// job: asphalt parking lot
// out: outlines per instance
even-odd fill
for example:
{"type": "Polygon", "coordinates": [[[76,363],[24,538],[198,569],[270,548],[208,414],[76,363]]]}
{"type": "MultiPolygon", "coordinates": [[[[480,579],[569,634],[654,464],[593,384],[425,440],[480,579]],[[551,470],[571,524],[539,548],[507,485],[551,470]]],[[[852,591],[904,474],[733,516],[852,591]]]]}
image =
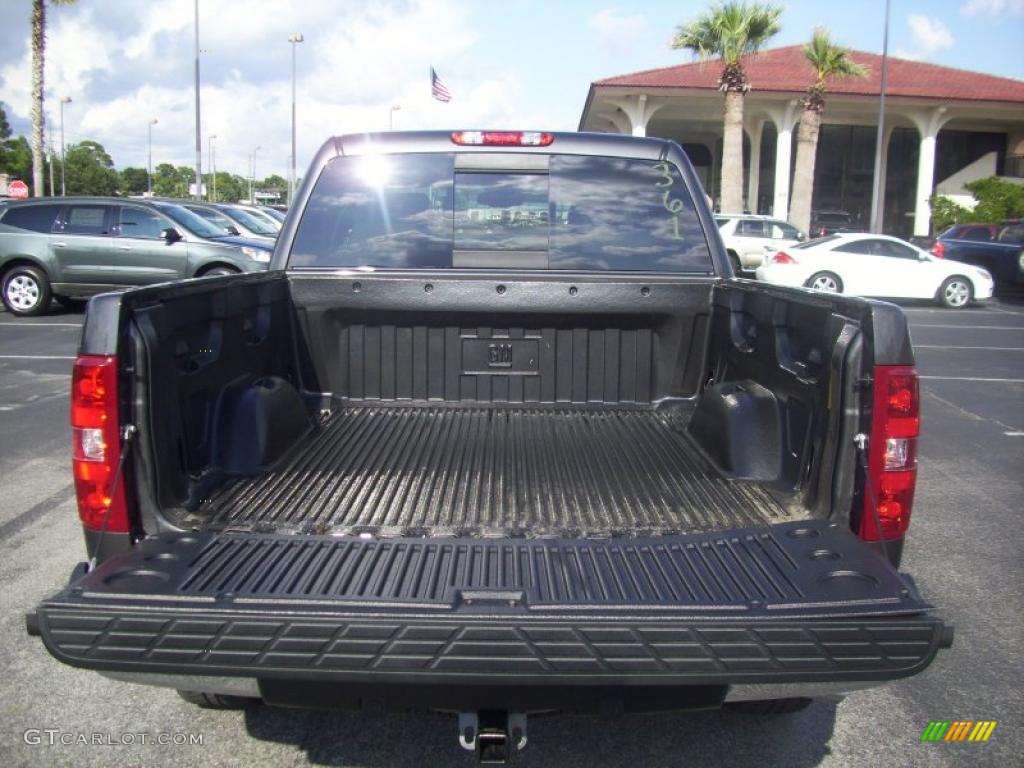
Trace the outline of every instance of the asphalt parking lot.
{"type": "MultiPolygon", "coordinates": [[[[556,716],[532,719],[522,764],[542,766],[771,765],[797,766],[966,765],[1019,765],[1024,745],[1024,660],[1021,653],[1024,630],[1024,301],[1016,298],[958,312],[920,306],[908,308],[922,378],[924,421],[917,500],[904,562],[924,594],[957,627],[956,642],[921,676],[854,695],[839,704],[819,703],[799,714],[761,718],[728,713],[608,717],[556,716]],[[920,743],[921,733],[930,720],[998,720],[988,743],[920,743]]],[[[56,663],[24,629],[24,613],[63,583],[84,552],[74,503],[68,452],[67,395],[82,314],[56,310],[43,318],[21,319],[0,312],[0,578],[3,606],[0,639],[7,660],[0,682],[0,765],[221,765],[258,764],[375,766],[472,765],[472,757],[457,747],[455,722],[438,715],[394,715],[381,718],[260,708],[244,712],[212,712],[193,708],[169,690],[122,684],[56,663]],[[113,735],[170,732],[202,734],[203,746],[26,744],[29,728],[113,735]]]]}

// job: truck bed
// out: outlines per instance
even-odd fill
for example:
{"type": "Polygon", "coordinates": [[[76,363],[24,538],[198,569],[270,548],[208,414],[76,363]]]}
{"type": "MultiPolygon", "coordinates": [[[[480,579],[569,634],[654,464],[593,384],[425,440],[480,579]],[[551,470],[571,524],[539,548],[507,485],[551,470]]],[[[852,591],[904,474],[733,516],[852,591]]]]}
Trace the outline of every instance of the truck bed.
{"type": "Polygon", "coordinates": [[[649,409],[627,409],[359,406],[336,409],[262,476],[231,481],[201,506],[185,524],[211,529],[286,530],[319,533],[372,532],[383,535],[605,535],[712,531],[785,522],[805,516],[785,510],[759,484],[723,478],[683,431],[680,414],[649,409]]]}

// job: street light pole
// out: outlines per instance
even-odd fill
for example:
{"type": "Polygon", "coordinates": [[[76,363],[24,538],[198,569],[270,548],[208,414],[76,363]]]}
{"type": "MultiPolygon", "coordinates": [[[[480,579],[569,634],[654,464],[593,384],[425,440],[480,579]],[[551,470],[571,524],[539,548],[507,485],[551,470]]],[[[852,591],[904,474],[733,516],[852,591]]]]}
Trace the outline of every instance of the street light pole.
{"type": "Polygon", "coordinates": [[[70,97],[65,96],[60,98],[60,113],[61,169],[61,182],[62,196],[66,196],[65,154],[64,123],[64,105],[72,101],[70,97]]]}
{"type": "Polygon", "coordinates": [[[208,163],[210,168],[212,196],[210,198],[211,202],[216,202],[216,184],[214,156],[214,140],[218,137],[214,134],[211,134],[208,138],[208,163]]]}
{"type": "Polygon", "coordinates": [[[201,143],[200,98],[199,17],[199,0],[195,0],[194,5],[194,79],[195,101],[195,172],[196,184],[195,197],[198,201],[202,199],[201,143]]]}
{"type": "Polygon", "coordinates": [[[395,104],[390,107],[389,112],[389,131],[394,131],[394,116],[395,112],[401,110],[401,105],[395,104]]]}
{"type": "Polygon", "coordinates": [[[249,196],[249,200],[251,204],[255,204],[254,190],[255,174],[255,160],[256,154],[261,148],[258,144],[253,150],[250,157],[250,173],[249,196]]]}
{"type": "Polygon", "coordinates": [[[147,171],[147,191],[149,196],[152,196],[153,192],[152,187],[152,126],[158,123],[158,118],[153,118],[148,123],[148,148],[147,171]]]}
{"type": "Polygon", "coordinates": [[[879,114],[875,153],[870,228],[871,233],[881,233],[884,225],[884,212],[882,208],[882,199],[885,186],[885,180],[882,176],[882,159],[887,148],[883,144],[885,137],[885,101],[887,85],[889,25],[890,15],[890,0],[886,0],[880,85],[879,114]]]}
{"type": "Polygon", "coordinates": [[[288,39],[292,48],[292,93],[291,116],[291,155],[288,202],[290,207],[294,196],[296,177],[296,45],[304,41],[302,33],[293,33],[288,39]]]}

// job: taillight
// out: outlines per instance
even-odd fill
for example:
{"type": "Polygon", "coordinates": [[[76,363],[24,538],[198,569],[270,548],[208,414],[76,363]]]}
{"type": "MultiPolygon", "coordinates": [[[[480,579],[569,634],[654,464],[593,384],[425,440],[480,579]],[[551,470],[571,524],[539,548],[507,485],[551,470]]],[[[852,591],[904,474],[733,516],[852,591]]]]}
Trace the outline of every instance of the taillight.
{"type": "Polygon", "coordinates": [[[785,264],[790,265],[799,263],[787,252],[779,250],[773,255],[771,260],[773,264],[785,264]]]}
{"type": "Polygon", "coordinates": [[[80,355],[76,360],[73,371],[71,401],[71,420],[73,447],[73,469],[79,514],[84,526],[93,530],[105,529],[111,532],[128,533],[129,526],[123,479],[119,478],[113,488],[121,453],[117,384],[117,358],[112,356],[80,355]]]}
{"type": "Polygon", "coordinates": [[[912,366],[876,366],[874,370],[873,409],[868,454],[868,479],[874,494],[865,491],[863,512],[860,524],[861,539],[872,541],[896,539],[905,534],[909,524],[916,480],[916,441],[920,431],[920,404],[917,372],[912,366]]]}
{"type": "Polygon", "coordinates": [[[552,133],[532,132],[488,131],[458,131],[451,134],[452,142],[459,145],[486,145],[509,146],[549,146],[553,141],[554,137],[552,133]]]}
{"type": "Polygon", "coordinates": [[[937,240],[932,246],[929,252],[934,256],[938,258],[944,258],[946,249],[943,243],[937,240]]]}

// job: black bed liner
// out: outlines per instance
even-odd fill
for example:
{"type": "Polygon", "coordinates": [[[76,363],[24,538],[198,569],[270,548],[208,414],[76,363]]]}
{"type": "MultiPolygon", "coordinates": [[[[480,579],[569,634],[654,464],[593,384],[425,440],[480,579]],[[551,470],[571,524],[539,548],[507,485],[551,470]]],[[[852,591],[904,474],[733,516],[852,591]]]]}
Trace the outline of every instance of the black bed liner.
{"type": "Polygon", "coordinates": [[[64,591],[45,601],[31,620],[53,654],[67,663],[85,668],[329,681],[454,681],[490,682],[496,677],[526,683],[724,684],[730,682],[893,679],[919,672],[950,639],[950,631],[931,614],[911,583],[844,529],[817,520],[758,529],[629,540],[444,540],[212,533],[161,534],[75,578],[64,591]]]}
{"type": "Polygon", "coordinates": [[[231,482],[184,523],[196,527],[340,533],[487,535],[601,535],[714,531],[790,521],[804,516],[783,508],[759,485],[722,477],[686,435],[678,413],[651,409],[505,408],[360,406],[341,408],[329,417],[264,476],[231,482]]]}

